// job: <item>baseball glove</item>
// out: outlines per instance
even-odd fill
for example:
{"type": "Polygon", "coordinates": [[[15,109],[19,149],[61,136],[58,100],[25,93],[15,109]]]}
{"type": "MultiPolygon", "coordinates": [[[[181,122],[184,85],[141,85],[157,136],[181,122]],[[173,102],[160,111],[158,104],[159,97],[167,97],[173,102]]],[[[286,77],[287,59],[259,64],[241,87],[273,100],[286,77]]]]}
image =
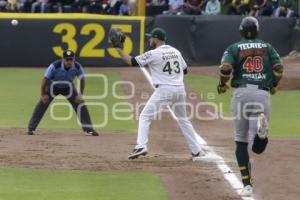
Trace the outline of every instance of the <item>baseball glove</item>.
{"type": "Polygon", "coordinates": [[[113,47],[118,48],[124,49],[123,48],[126,37],[125,35],[120,28],[111,28],[109,32],[109,43],[111,43],[113,47]]]}

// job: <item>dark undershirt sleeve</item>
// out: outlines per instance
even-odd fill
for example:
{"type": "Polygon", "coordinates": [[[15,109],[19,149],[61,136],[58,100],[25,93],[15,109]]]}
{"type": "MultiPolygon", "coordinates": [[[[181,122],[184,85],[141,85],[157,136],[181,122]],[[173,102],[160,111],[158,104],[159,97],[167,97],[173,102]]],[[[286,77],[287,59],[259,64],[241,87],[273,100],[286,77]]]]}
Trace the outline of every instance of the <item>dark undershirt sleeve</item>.
{"type": "Polygon", "coordinates": [[[187,68],[183,70],[184,74],[184,75],[188,74],[188,72],[187,68]]]}
{"type": "Polygon", "coordinates": [[[138,66],[139,65],[135,58],[136,57],[132,57],[131,61],[131,65],[134,66],[138,66]]]}

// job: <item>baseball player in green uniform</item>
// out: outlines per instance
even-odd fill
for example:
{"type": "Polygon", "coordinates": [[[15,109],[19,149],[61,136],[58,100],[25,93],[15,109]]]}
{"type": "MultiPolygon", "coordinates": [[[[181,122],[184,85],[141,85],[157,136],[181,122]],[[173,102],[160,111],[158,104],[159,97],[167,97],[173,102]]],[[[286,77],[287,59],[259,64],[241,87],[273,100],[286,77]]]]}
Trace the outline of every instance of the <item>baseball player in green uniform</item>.
{"type": "Polygon", "coordinates": [[[228,47],[225,51],[222,58],[220,69],[220,81],[217,89],[219,94],[224,93],[229,88],[226,83],[231,79],[231,87],[233,88],[232,103],[232,110],[234,118],[234,127],[236,147],[236,158],[241,173],[241,177],[244,187],[241,192],[241,196],[251,196],[253,192],[251,180],[251,165],[249,159],[248,144],[250,144],[254,153],[259,154],[263,153],[266,148],[268,141],[268,123],[271,111],[270,104],[270,94],[275,94],[279,82],[283,73],[283,66],[281,63],[279,55],[271,45],[257,38],[259,30],[259,22],[253,17],[245,17],[240,24],[240,32],[242,40],[228,47]]]}

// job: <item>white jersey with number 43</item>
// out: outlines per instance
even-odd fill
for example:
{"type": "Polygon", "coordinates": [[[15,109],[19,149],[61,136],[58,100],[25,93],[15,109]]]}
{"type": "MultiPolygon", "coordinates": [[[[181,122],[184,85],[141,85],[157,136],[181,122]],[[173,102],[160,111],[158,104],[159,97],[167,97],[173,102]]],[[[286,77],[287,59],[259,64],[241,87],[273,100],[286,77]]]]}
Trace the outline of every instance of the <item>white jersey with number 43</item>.
{"type": "Polygon", "coordinates": [[[151,50],[139,56],[135,57],[138,64],[142,67],[148,65],[152,77],[152,81],[154,85],[184,85],[183,80],[184,75],[183,70],[187,68],[187,65],[182,56],[180,52],[175,48],[171,46],[167,45],[162,45],[153,50],[151,50]]]}

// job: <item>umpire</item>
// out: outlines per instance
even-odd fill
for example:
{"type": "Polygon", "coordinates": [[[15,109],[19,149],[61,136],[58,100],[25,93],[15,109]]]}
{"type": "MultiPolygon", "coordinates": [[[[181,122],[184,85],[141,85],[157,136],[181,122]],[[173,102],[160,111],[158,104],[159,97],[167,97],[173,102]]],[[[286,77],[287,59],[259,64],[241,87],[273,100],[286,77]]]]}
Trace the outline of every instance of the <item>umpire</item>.
{"type": "Polygon", "coordinates": [[[37,104],[35,108],[29,123],[28,128],[27,135],[33,135],[35,130],[51,102],[55,97],[60,94],[66,97],[71,104],[78,116],[82,125],[83,130],[87,136],[98,136],[98,134],[93,128],[88,110],[82,98],[85,86],[85,81],[84,72],[81,64],[75,61],[75,54],[70,50],[66,50],[63,54],[63,58],[56,61],[51,64],[50,65],[45,72],[41,85],[41,99],[37,104]],[[78,93],[74,85],[73,80],[77,76],[80,81],[80,93],[78,93]],[[77,109],[81,107],[81,112],[77,109]]]}

